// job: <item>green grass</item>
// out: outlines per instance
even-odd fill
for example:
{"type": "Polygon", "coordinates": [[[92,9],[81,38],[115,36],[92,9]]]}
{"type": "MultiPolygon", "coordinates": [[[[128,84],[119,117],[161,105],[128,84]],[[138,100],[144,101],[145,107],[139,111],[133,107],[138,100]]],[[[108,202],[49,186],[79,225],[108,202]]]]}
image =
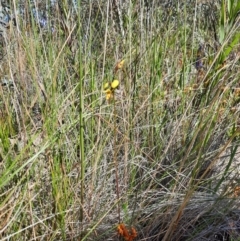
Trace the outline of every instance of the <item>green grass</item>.
{"type": "MultiPolygon", "coordinates": [[[[9,83],[1,85],[0,96],[0,235],[2,240],[125,240],[117,235],[117,225],[122,222],[129,228],[134,227],[138,233],[136,240],[220,240],[222,236],[227,240],[239,240],[238,218],[239,176],[237,169],[239,162],[239,73],[239,4],[235,1],[218,1],[204,5],[191,1],[187,4],[162,7],[153,1],[152,6],[143,5],[143,1],[134,1],[115,4],[110,1],[78,1],[78,13],[65,1],[50,14],[54,31],[40,29],[30,14],[28,21],[17,18],[17,25],[7,29],[1,48],[2,57],[0,72],[1,79],[13,80],[13,87],[9,83]],[[103,84],[117,78],[121,83],[114,93],[114,98],[108,101],[103,90],[103,84]],[[123,67],[115,71],[120,60],[125,60],[123,67]],[[201,61],[203,68],[196,70],[196,61],[201,61]]],[[[13,0],[16,6],[21,1],[13,0]]]]}

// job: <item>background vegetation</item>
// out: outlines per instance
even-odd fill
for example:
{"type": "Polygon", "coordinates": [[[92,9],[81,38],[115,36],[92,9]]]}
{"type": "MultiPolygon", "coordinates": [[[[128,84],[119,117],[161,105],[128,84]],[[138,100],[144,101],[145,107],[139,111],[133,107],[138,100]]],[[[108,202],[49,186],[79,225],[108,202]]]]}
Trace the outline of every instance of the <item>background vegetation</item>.
{"type": "Polygon", "coordinates": [[[240,95],[239,76],[240,2],[236,0],[208,1],[149,1],[145,0],[119,1],[102,0],[86,1],[13,1],[2,3],[2,11],[8,9],[9,21],[3,20],[1,29],[0,104],[1,109],[0,122],[0,240],[131,240],[117,231],[118,224],[124,223],[131,235],[131,227],[138,232],[135,240],[240,240],[239,201],[239,105],[240,95]],[[119,80],[119,86],[108,101],[103,88],[104,83],[110,83],[115,79],[119,80]]]}

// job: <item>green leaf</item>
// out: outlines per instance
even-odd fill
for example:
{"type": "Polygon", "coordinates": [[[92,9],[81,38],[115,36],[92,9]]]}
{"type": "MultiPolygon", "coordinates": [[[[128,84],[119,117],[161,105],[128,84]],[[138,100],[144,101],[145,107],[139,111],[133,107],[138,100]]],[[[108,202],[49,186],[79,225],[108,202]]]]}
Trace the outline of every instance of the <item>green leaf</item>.
{"type": "Polygon", "coordinates": [[[221,12],[220,19],[220,24],[221,26],[225,26],[226,20],[226,15],[225,2],[226,1],[222,0],[221,12]]]}
{"type": "Polygon", "coordinates": [[[234,37],[233,36],[232,42],[230,42],[228,46],[225,48],[223,52],[224,60],[228,57],[233,48],[239,43],[240,39],[240,32],[237,32],[234,37]]]}
{"type": "Polygon", "coordinates": [[[237,16],[240,10],[240,1],[239,0],[237,1],[232,0],[232,5],[231,13],[230,17],[234,19],[236,19],[237,16]],[[236,5],[235,3],[235,7],[233,3],[236,2],[238,3],[236,5]]]}
{"type": "Polygon", "coordinates": [[[222,43],[225,37],[225,32],[224,25],[221,25],[219,29],[219,42],[222,43]]]}
{"type": "Polygon", "coordinates": [[[228,14],[231,15],[232,11],[232,7],[233,3],[232,0],[228,0],[228,5],[227,3],[228,9],[228,14]]]}

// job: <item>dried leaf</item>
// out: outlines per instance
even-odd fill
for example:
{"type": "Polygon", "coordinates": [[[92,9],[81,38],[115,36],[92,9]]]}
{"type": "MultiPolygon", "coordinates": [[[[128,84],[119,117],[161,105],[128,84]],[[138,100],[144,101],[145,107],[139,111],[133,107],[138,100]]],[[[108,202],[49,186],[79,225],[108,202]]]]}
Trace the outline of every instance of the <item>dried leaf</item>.
{"type": "Polygon", "coordinates": [[[122,223],[118,225],[117,230],[119,235],[123,237],[125,241],[132,241],[137,237],[137,233],[135,228],[132,227],[130,232],[123,223],[122,223]]]}
{"type": "Polygon", "coordinates": [[[115,72],[119,71],[118,70],[123,68],[125,61],[126,60],[121,60],[123,61],[118,62],[115,67],[115,72]]]}

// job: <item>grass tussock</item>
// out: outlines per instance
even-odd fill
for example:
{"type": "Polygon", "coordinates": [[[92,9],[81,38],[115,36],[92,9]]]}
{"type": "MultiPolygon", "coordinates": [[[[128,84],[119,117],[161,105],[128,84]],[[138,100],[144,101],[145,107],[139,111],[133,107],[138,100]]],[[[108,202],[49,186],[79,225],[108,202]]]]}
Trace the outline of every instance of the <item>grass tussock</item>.
{"type": "Polygon", "coordinates": [[[15,0],[2,4],[4,10],[7,5],[12,19],[0,29],[0,52],[1,56],[0,77],[0,234],[1,240],[144,240],[154,241],[203,240],[240,240],[239,201],[239,173],[238,168],[240,160],[239,135],[240,70],[239,65],[239,16],[240,4],[236,1],[186,1],[182,3],[149,1],[21,1],[15,0]]]}

